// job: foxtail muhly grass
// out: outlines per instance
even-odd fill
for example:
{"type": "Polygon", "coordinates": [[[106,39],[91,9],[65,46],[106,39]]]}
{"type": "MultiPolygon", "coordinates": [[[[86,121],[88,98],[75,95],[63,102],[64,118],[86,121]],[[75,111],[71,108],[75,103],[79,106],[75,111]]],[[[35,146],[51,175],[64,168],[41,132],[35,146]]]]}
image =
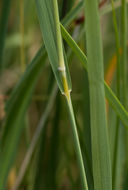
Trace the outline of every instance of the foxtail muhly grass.
{"type": "Polygon", "coordinates": [[[90,109],[91,129],[92,151],[93,176],[94,178],[94,189],[97,190],[111,190],[112,188],[111,162],[110,161],[110,153],[108,141],[108,136],[106,119],[105,104],[105,92],[103,82],[104,78],[103,69],[103,56],[102,45],[100,27],[100,19],[98,9],[98,1],[96,0],[92,1],[85,0],[85,11],[86,23],[85,21],[86,29],[87,51],[87,55],[88,59],[87,64],[89,81],[90,101],[90,109]]]}

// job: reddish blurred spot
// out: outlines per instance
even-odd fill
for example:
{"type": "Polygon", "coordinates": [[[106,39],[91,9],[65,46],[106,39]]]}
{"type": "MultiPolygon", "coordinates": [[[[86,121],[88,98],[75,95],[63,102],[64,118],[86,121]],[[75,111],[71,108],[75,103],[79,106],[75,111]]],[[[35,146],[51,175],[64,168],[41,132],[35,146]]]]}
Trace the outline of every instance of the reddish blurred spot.
{"type": "Polygon", "coordinates": [[[99,3],[99,7],[100,9],[103,5],[104,7],[104,4],[109,0],[104,0],[99,3]]]}
{"type": "MultiPolygon", "coordinates": [[[[116,54],[115,54],[110,61],[109,64],[108,68],[105,74],[105,80],[109,87],[110,86],[111,86],[114,76],[116,70],[117,58],[116,54]]],[[[106,108],[108,114],[109,106],[108,102],[106,99],[106,108]]],[[[122,54],[122,50],[120,47],[120,54],[122,54]]]]}

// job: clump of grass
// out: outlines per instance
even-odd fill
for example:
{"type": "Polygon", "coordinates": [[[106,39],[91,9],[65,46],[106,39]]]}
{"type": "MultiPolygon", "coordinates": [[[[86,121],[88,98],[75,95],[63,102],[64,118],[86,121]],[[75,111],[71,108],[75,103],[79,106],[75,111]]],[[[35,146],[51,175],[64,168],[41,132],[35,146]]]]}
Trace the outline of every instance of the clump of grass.
{"type": "MultiPolygon", "coordinates": [[[[28,2],[23,0],[17,1],[12,6],[12,0],[2,0],[0,3],[0,71],[3,70],[1,78],[6,74],[5,70],[10,71],[11,67],[13,75],[18,69],[20,70],[19,81],[13,90],[13,86],[7,88],[7,91],[2,91],[1,86],[6,85],[6,79],[4,85],[0,83],[0,100],[0,104],[4,105],[6,100],[5,110],[6,116],[1,122],[0,149],[0,190],[8,189],[14,190],[23,189],[59,189],[108,190],[126,190],[128,185],[127,179],[128,173],[128,154],[127,156],[128,138],[127,134],[128,126],[127,97],[127,6],[128,0],[114,1],[109,2],[94,0],[74,1],[62,0],[39,0],[28,2]],[[110,52],[114,54],[117,62],[115,69],[117,72],[117,76],[112,75],[110,87],[104,80],[104,66],[108,67],[107,60],[109,60],[110,52]],[[26,126],[25,122],[26,114],[27,114],[30,137],[28,147],[24,142],[26,138],[25,134],[26,126]],[[44,39],[41,46],[28,66],[27,62],[34,55],[33,50],[37,48],[40,44],[37,34],[44,39]],[[101,35],[101,25],[100,20],[101,16],[104,22],[101,24],[106,26],[103,31],[104,40],[101,35]],[[36,44],[34,41],[34,35],[26,33],[36,30],[36,44]],[[108,101],[107,117],[106,118],[105,96],[108,101]],[[13,13],[20,10],[19,18],[13,13]],[[104,44],[104,54],[106,58],[103,62],[103,42],[104,44]],[[31,42],[24,43],[28,36],[31,42]],[[117,18],[120,18],[119,26],[117,18]],[[8,47],[8,39],[11,39],[8,47]],[[19,56],[21,60],[21,64],[19,64],[19,56]],[[19,33],[17,35],[17,25],[19,33]],[[9,187],[8,184],[8,175],[9,177],[9,187]],[[70,139],[70,130],[72,138],[70,139]],[[68,113],[65,110],[67,107],[68,113]],[[39,19],[40,28],[38,24],[39,19]],[[70,72],[72,77],[71,81],[70,72]]],[[[12,80],[8,73],[8,81],[12,80]]]]}

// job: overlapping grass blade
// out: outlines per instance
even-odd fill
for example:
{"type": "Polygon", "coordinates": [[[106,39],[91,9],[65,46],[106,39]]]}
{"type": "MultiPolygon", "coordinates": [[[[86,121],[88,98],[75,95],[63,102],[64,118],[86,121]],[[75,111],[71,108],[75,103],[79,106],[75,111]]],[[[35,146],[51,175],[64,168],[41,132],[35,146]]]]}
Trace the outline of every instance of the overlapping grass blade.
{"type": "Polygon", "coordinates": [[[99,14],[98,9],[98,1],[96,0],[91,1],[85,0],[85,6],[86,28],[86,32],[87,48],[88,64],[87,64],[89,80],[90,102],[90,109],[91,125],[91,129],[92,151],[93,172],[94,182],[94,189],[97,190],[111,190],[112,188],[111,164],[110,159],[110,154],[108,140],[107,126],[106,122],[105,103],[105,94],[103,80],[104,80],[103,71],[103,60],[102,45],[101,41],[100,22],[99,14]]]}
{"type": "MultiPolygon", "coordinates": [[[[40,1],[36,1],[37,7],[37,12],[39,16],[39,19],[44,41],[46,49],[47,50],[51,65],[57,81],[59,87],[62,93],[64,93],[63,83],[60,72],[59,68],[60,66],[58,62],[59,56],[57,50],[57,45],[56,32],[54,16],[53,12],[54,10],[53,6],[53,2],[48,0],[49,1],[42,1],[38,0],[40,1]]],[[[68,79],[68,85],[71,90],[70,74],[69,76],[69,74],[68,67],[66,67],[66,76],[68,79]]],[[[66,63],[66,60],[65,61],[66,63]]]]}
{"type": "Polygon", "coordinates": [[[16,87],[13,92],[6,106],[7,114],[7,115],[4,126],[3,127],[3,133],[2,138],[0,144],[0,190],[3,190],[5,187],[8,174],[14,160],[16,153],[19,140],[22,133],[23,127],[23,122],[22,122],[26,111],[28,107],[36,82],[43,68],[44,64],[44,60],[41,61],[41,58],[46,56],[44,47],[42,50],[42,47],[32,62],[28,67],[26,71],[16,87]]]}
{"type": "MultiPolygon", "coordinates": [[[[116,113],[119,117],[123,124],[126,128],[127,130],[128,126],[128,113],[123,106],[119,100],[111,89],[104,80],[105,92],[105,94],[110,104],[116,113]]],[[[76,43],[72,38],[65,28],[64,28],[62,24],[61,25],[61,29],[62,35],[65,40],[72,49],[72,50],[78,58],[82,64],[85,70],[86,69],[87,71],[87,58],[86,56],[76,43]]]]}

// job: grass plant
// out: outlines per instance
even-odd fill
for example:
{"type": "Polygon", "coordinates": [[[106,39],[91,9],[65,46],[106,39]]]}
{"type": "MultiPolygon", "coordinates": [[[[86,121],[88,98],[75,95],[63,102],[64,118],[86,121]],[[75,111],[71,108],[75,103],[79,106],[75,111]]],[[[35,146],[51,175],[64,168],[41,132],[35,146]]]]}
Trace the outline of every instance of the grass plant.
{"type": "Polygon", "coordinates": [[[25,0],[1,0],[0,5],[0,121],[0,190],[17,190],[21,189],[32,190],[36,189],[41,190],[55,190],[59,189],[76,190],[127,190],[128,184],[128,157],[127,153],[128,141],[128,122],[127,79],[128,75],[127,66],[127,12],[128,0],[113,0],[109,1],[89,0],[83,0],[79,1],[75,0],[33,0],[29,2],[25,0]],[[26,147],[26,133],[29,126],[29,142],[26,147]],[[107,75],[107,81],[104,80],[104,74],[107,75]],[[110,66],[114,64],[113,68],[110,66]]]}

